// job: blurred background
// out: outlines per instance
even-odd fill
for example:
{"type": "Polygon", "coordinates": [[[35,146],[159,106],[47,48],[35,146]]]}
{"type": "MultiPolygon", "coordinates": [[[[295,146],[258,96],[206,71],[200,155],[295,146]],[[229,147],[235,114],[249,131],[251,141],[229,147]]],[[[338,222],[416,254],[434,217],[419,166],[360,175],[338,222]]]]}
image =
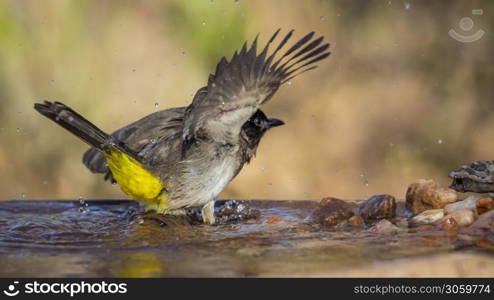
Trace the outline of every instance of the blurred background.
{"type": "Polygon", "coordinates": [[[295,39],[312,30],[330,40],[332,55],[315,70],[298,77],[289,85],[285,85],[263,109],[268,115],[285,120],[287,125],[271,130],[261,143],[257,156],[222,193],[221,197],[283,199],[306,199],[327,196],[346,198],[362,198],[385,192],[403,199],[409,182],[419,178],[432,178],[446,185],[450,183],[446,173],[462,164],[481,159],[494,160],[494,55],[494,1],[347,1],[261,1],[229,0],[109,1],[3,0],[0,6],[0,199],[114,198],[125,197],[119,188],[103,181],[103,176],[91,174],[81,163],[81,156],[88,146],[34,111],[32,103],[44,100],[59,100],[71,106],[106,131],[113,131],[152,112],[171,107],[188,105],[197,89],[206,84],[207,77],[222,56],[228,57],[247,40],[251,41],[260,32],[260,44],[265,43],[277,28],[295,29],[295,39]],[[448,32],[452,29],[461,36],[453,38],[448,32]],[[469,38],[477,41],[466,43],[469,38]]]}

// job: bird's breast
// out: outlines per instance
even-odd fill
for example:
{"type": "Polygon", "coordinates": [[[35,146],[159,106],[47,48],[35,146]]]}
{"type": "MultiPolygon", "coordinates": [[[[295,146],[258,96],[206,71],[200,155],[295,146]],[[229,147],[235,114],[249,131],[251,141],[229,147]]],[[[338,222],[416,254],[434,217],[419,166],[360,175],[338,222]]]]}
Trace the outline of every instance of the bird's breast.
{"type": "Polygon", "coordinates": [[[187,163],[181,178],[177,178],[178,181],[175,192],[171,186],[172,199],[170,204],[173,206],[186,206],[190,207],[203,205],[212,200],[219,195],[229,182],[233,179],[237,172],[241,163],[235,152],[224,152],[218,154],[191,161],[187,163]]]}

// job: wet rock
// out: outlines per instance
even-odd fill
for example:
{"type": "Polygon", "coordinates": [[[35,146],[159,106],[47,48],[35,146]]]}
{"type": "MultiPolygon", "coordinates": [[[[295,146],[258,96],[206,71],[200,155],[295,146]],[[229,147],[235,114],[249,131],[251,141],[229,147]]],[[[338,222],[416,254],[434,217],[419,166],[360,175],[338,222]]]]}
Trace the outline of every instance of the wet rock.
{"type": "Polygon", "coordinates": [[[449,186],[453,189],[459,192],[472,192],[483,193],[494,192],[494,161],[475,161],[469,166],[465,165],[454,171],[450,172],[448,176],[453,179],[452,184],[449,186]]]}
{"type": "Polygon", "coordinates": [[[477,204],[477,210],[478,214],[482,214],[492,210],[494,210],[494,200],[491,198],[481,198],[480,200],[479,198],[476,204],[477,204]]]}
{"type": "Polygon", "coordinates": [[[395,225],[388,220],[387,219],[383,219],[373,225],[369,230],[369,231],[377,233],[389,235],[390,234],[395,234],[399,232],[400,228],[395,225]]]}
{"type": "Polygon", "coordinates": [[[332,227],[343,221],[348,219],[354,215],[353,210],[353,205],[345,201],[335,198],[329,197],[321,200],[318,207],[313,211],[310,217],[312,221],[316,222],[328,227],[332,227]]]}
{"type": "Polygon", "coordinates": [[[458,224],[453,217],[445,217],[436,225],[436,229],[441,230],[450,231],[459,229],[458,228],[458,224]]]}
{"type": "Polygon", "coordinates": [[[445,216],[442,220],[449,219],[454,219],[459,226],[468,226],[474,222],[475,220],[475,215],[476,213],[470,209],[459,209],[461,210],[456,210],[449,214],[445,216]]]}
{"type": "Polygon", "coordinates": [[[463,230],[462,231],[465,235],[465,239],[470,239],[475,245],[492,250],[494,249],[494,210],[481,214],[475,222],[463,230]]]}
{"type": "Polygon", "coordinates": [[[476,195],[472,195],[461,201],[458,201],[454,203],[449,204],[444,207],[445,213],[446,214],[450,214],[458,210],[468,209],[474,211],[478,210],[477,209],[477,204],[478,200],[482,197],[476,195]]]}
{"type": "Polygon", "coordinates": [[[359,226],[364,225],[364,221],[362,217],[358,215],[354,215],[348,219],[348,224],[352,226],[359,226]]]}
{"type": "Polygon", "coordinates": [[[248,202],[236,200],[219,200],[215,202],[215,215],[217,224],[224,224],[234,222],[239,222],[252,219],[257,219],[260,215],[260,210],[249,208],[248,202]]]}
{"type": "Polygon", "coordinates": [[[456,191],[448,188],[440,187],[434,180],[419,179],[411,184],[408,189],[406,195],[406,208],[416,214],[418,214],[424,211],[436,208],[442,208],[446,205],[457,201],[458,197],[456,191]]]}
{"type": "Polygon", "coordinates": [[[284,219],[278,216],[269,216],[266,221],[266,223],[271,224],[280,223],[278,222],[284,221],[284,219]]]}
{"type": "Polygon", "coordinates": [[[414,226],[421,225],[431,224],[436,222],[444,217],[444,210],[442,209],[430,209],[432,210],[427,210],[413,217],[409,220],[410,225],[414,226]]]}
{"type": "Polygon", "coordinates": [[[359,211],[359,215],[366,221],[377,220],[395,217],[396,213],[396,201],[394,197],[390,195],[385,194],[383,195],[377,195],[373,196],[360,206],[359,211]]]}
{"type": "Polygon", "coordinates": [[[471,229],[485,229],[494,231],[494,210],[492,210],[488,212],[480,215],[478,219],[471,225],[468,227],[471,229]]]}

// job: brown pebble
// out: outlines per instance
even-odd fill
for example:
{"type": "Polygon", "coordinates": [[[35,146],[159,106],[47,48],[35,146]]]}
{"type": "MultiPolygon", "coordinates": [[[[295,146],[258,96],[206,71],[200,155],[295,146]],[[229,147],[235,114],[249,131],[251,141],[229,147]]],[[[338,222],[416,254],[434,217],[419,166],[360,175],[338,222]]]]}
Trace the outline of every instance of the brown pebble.
{"type": "Polygon", "coordinates": [[[366,221],[377,220],[391,218],[395,217],[396,213],[396,202],[395,197],[390,195],[384,194],[382,195],[375,195],[371,197],[364,203],[360,206],[359,211],[359,215],[366,221]]]}
{"type": "Polygon", "coordinates": [[[413,226],[415,226],[434,223],[444,217],[444,210],[442,209],[430,209],[432,210],[427,210],[409,219],[409,224],[413,226]]]}
{"type": "Polygon", "coordinates": [[[364,221],[362,217],[358,215],[353,215],[355,216],[350,217],[348,221],[348,224],[354,226],[359,226],[364,224],[364,221]]]}
{"type": "Polygon", "coordinates": [[[266,221],[268,224],[272,224],[277,223],[284,220],[282,219],[284,218],[282,218],[278,216],[269,216],[266,221]]]}
{"type": "Polygon", "coordinates": [[[388,220],[387,219],[383,219],[378,222],[374,224],[370,229],[369,227],[369,231],[382,234],[394,234],[398,233],[400,229],[395,225],[388,220]]]}
{"type": "Polygon", "coordinates": [[[482,214],[492,210],[494,210],[494,200],[491,198],[482,198],[477,201],[477,210],[478,214],[482,214]]]}
{"type": "Polygon", "coordinates": [[[419,179],[411,184],[408,188],[406,194],[406,208],[416,214],[423,212],[423,211],[435,208],[442,208],[446,205],[454,202],[458,200],[458,193],[452,189],[441,187],[433,180],[419,179]]]}
{"type": "Polygon", "coordinates": [[[318,207],[312,212],[310,219],[325,226],[330,227],[334,226],[343,221],[348,219],[354,215],[353,210],[353,206],[346,201],[336,198],[328,197],[321,200],[318,207]]]}

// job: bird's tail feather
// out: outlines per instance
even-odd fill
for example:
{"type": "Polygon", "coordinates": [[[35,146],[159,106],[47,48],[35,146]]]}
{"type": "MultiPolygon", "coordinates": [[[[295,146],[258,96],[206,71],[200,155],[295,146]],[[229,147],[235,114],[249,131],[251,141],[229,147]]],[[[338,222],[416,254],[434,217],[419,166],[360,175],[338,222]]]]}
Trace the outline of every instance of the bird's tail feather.
{"type": "Polygon", "coordinates": [[[66,129],[91,146],[101,150],[109,148],[116,149],[138,160],[137,154],[129,149],[122,143],[118,141],[115,141],[113,137],[104,132],[89,121],[73,110],[69,107],[59,102],[52,102],[46,101],[43,103],[35,103],[34,108],[43,115],[66,129]]]}

